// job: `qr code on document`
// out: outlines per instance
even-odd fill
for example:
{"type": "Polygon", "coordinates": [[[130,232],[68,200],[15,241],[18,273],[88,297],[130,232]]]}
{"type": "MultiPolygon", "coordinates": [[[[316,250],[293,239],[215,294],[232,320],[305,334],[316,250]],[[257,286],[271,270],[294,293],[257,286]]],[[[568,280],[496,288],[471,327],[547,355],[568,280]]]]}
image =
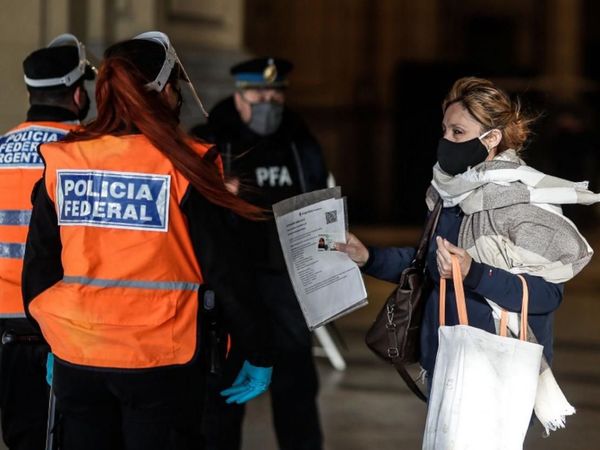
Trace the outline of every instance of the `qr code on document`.
{"type": "Polygon", "coordinates": [[[337,211],[335,210],[333,211],[325,212],[326,225],[327,224],[329,224],[337,222],[337,211]]]}

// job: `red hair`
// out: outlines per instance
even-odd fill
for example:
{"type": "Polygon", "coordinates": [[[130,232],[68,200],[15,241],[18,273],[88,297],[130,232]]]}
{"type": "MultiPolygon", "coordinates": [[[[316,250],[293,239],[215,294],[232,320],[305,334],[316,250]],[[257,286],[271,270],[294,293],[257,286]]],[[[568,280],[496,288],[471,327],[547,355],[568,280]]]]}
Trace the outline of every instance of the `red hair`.
{"type": "MultiPolygon", "coordinates": [[[[192,138],[179,127],[178,115],[168,103],[164,94],[144,88],[148,80],[132,60],[123,56],[108,56],[104,61],[98,73],[96,88],[97,118],[92,122],[76,132],[70,134],[67,140],[72,142],[93,139],[106,135],[121,135],[141,133],[160,151],[171,161],[175,168],[187,178],[194,188],[210,202],[230,210],[243,217],[254,220],[264,218],[265,210],[244,201],[227,190],[220,174],[213,162],[205,160],[191,148],[192,138]]],[[[169,83],[177,83],[176,78],[171,76],[169,83]]],[[[176,65],[173,72],[178,73],[176,65]]]]}

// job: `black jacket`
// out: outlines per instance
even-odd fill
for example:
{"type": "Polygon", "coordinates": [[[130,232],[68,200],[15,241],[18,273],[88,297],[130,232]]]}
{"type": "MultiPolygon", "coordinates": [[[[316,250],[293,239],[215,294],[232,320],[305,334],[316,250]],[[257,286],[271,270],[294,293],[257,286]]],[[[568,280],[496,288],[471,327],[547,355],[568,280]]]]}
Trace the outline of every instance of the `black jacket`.
{"type": "Polygon", "coordinates": [[[211,111],[206,125],[200,125],[192,129],[191,133],[209,142],[216,144],[222,156],[227,175],[242,176],[243,181],[247,181],[250,186],[257,186],[256,180],[244,177],[247,172],[257,161],[252,153],[260,153],[263,148],[271,152],[278,151],[289,154],[294,161],[294,172],[291,176],[298,179],[297,192],[306,192],[326,187],[328,172],[323,159],[321,148],[299,115],[286,107],[284,111],[281,125],[274,134],[267,136],[258,135],[248,128],[242,121],[235,107],[233,97],[228,97],[215,106],[211,111]]]}
{"type": "MultiPolygon", "coordinates": [[[[273,135],[263,136],[257,135],[243,123],[235,106],[232,96],[216,105],[210,113],[207,124],[194,127],[191,133],[204,140],[215,144],[222,157],[226,175],[240,179],[241,183],[240,196],[250,202],[270,210],[273,204],[286,198],[303,193],[327,187],[328,172],[323,159],[321,148],[301,118],[289,108],[285,107],[281,125],[273,135]]],[[[249,246],[248,250],[258,270],[263,270],[285,272],[285,267],[275,226],[273,221],[254,223],[244,222],[240,224],[240,232],[249,246]]]]}

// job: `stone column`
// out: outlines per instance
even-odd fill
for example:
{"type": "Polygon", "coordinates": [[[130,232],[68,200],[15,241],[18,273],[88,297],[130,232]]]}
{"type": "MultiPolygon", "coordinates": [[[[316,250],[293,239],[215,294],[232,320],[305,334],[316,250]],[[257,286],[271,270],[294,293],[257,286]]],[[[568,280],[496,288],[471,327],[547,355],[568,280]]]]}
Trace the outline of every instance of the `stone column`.
{"type": "Polygon", "coordinates": [[[558,99],[566,101],[575,99],[585,85],[582,75],[582,0],[548,0],[547,9],[548,14],[547,27],[547,50],[546,85],[558,99]]]}
{"type": "Polygon", "coordinates": [[[22,62],[27,55],[38,48],[46,45],[51,38],[66,31],[67,23],[68,0],[47,0],[20,0],[3,2],[0,17],[0,52],[3,56],[0,60],[0,73],[2,73],[2,88],[0,92],[0,134],[24,120],[28,105],[26,88],[23,78],[22,62]]]}

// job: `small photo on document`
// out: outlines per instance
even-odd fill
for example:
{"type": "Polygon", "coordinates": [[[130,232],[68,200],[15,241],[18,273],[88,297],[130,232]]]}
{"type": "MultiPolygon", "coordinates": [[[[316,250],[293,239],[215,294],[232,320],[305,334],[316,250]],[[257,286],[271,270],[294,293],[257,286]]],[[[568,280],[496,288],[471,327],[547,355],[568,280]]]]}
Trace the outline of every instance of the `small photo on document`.
{"type": "Polygon", "coordinates": [[[335,251],[336,249],[335,245],[335,241],[330,235],[324,234],[323,235],[319,235],[318,239],[317,248],[318,251],[335,251]]]}

